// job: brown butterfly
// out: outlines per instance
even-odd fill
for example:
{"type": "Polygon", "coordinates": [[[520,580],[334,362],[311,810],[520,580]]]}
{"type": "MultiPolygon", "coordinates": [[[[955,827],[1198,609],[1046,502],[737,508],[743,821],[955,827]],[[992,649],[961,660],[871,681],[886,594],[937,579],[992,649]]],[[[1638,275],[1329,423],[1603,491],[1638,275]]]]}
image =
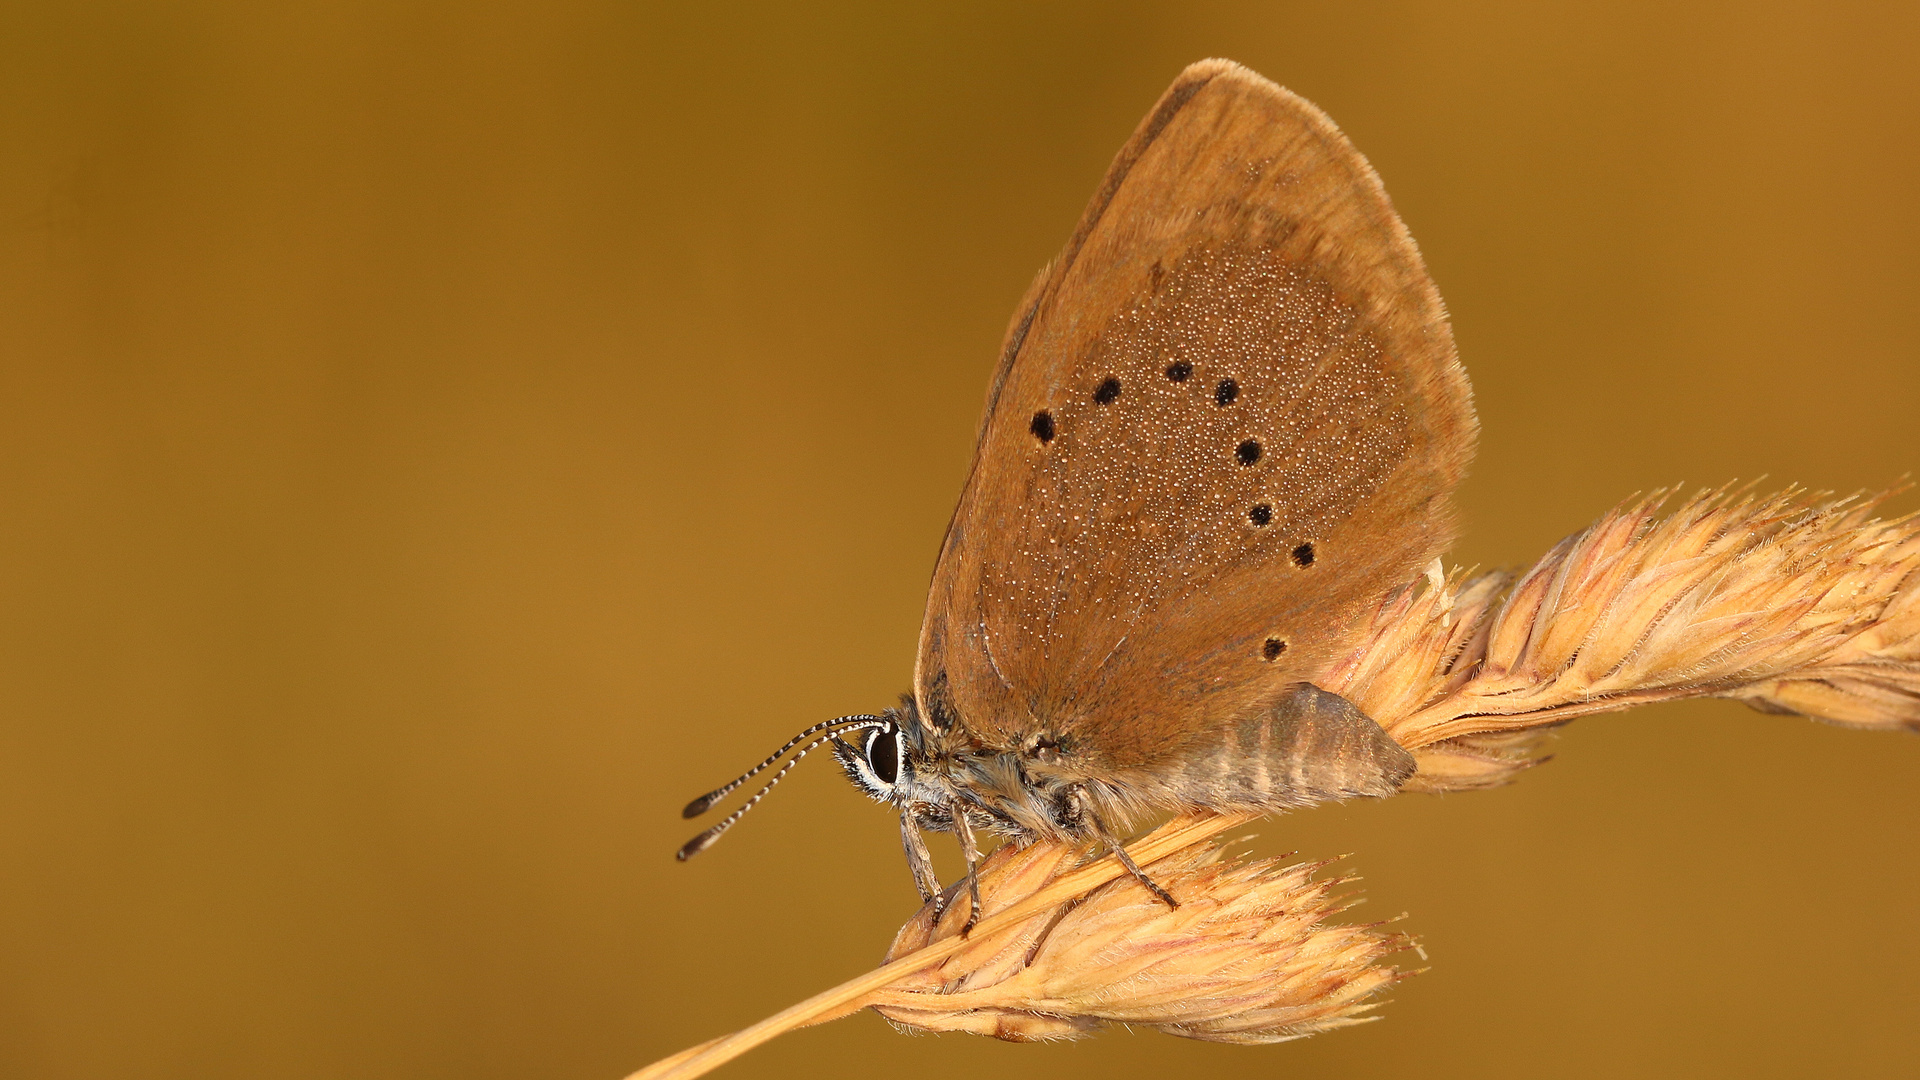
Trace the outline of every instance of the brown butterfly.
{"type": "MultiPolygon", "coordinates": [[[[1102,840],[1126,860],[1114,833],[1142,815],[1166,810],[1271,811],[1351,796],[1390,796],[1414,771],[1413,758],[1347,700],[1313,686],[1378,603],[1447,547],[1455,530],[1449,497],[1470,460],[1477,423],[1440,297],[1373,170],[1320,109],[1244,67],[1212,59],[1185,69],[1121,150],[1061,255],[1041,274],[1017,309],[990,385],[974,463],[940,551],[922,628],[912,694],[885,714],[846,717],[809,728],[749,774],[687,806],[689,818],[801,747],[745,806],[680,849],[682,860],[710,845],[811,749],[828,741],[855,784],[899,809],[908,861],[923,897],[939,893],[921,830],[955,831],[971,868],[979,855],[975,833],[1102,840]]],[[[1168,903],[1176,902],[1128,861],[1128,868],[1168,903]]]]}

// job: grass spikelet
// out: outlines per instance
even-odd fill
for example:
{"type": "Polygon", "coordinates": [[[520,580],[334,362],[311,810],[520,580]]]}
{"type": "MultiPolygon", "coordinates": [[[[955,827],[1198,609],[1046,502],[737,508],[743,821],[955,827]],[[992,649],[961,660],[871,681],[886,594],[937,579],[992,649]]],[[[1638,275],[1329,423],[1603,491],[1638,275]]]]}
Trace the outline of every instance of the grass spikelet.
{"type": "Polygon", "coordinates": [[[1623,505],[1555,548],[1517,579],[1501,573],[1452,577],[1401,592],[1383,605],[1359,647],[1317,681],[1352,700],[1415,754],[1420,770],[1405,790],[1446,791],[1498,785],[1537,761],[1542,731],[1575,718],[1657,701],[1706,696],[1732,697],[1762,711],[1794,713],[1851,727],[1920,730],[1920,522],[1912,516],[1882,522],[1869,516],[1887,494],[1835,498],[1791,490],[1768,496],[1722,489],[1694,495],[1665,517],[1657,517],[1664,492],[1623,505]]]}
{"type": "MultiPolygon", "coordinates": [[[[1109,1023],[1148,1026],[1182,1037],[1233,1043],[1278,1042],[1364,1021],[1375,995],[1406,975],[1377,961],[1407,945],[1404,935],[1326,921],[1352,902],[1337,891],[1350,878],[1314,876],[1326,863],[1285,865],[1269,860],[1229,861],[1216,843],[1202,841],[1152,863],[1147,872],[1183,902],[1172,911],[1130,876],[1118,877],[1076,901],[1007,925],[992,935],[974,934],[959,952],[878,992],[870,1001],[881,1014],[905,1027],[941,1031],[965,1031],[1019,1042],[1079,1037],[1109,1023]]],[[[999,850],[981,870],[984,910],[991,912],[1038,890],[1092,851],[1043,844],[999,850]]],[[[958,934],[965,905],[951,903],[936,921],[931,903],[899,932],[889,958],[958,934]]]]}

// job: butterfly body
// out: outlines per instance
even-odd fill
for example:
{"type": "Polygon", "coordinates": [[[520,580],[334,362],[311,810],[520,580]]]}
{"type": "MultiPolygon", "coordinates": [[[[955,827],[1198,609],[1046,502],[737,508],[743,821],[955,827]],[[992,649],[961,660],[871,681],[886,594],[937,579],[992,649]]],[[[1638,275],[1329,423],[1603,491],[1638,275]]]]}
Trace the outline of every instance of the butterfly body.
{"type": "Polygon", "coordinates": [[[1330,799],[1391,795],[1413,771],[1413,758],[1342,698],[1303,683],[1284,696],[1270,709],[1247,717],[1201,750],[1175,756],[1176,765],[1117,771],[1073,744],[1036,734],[1015,748],[995,748],[975,739],[940,738],[919,718],[912,698],[885,716],[887,724],[860,750],[842,742],[834,747],[853,782],[875,798],[903,807],[918,828],[955,832],[955,814],[966,814],[972,829],[1018,839],[1051,838],[1082,840],[1096,837],[1095,822],[1125,823],[1162,807],[1261,812],[1295,808],[1330,799]],[[875,769],[876,754],[895,754],[891,773],[875,769]],[[896,750],[878,751],[890,737],[899,743],[896,750]]]}

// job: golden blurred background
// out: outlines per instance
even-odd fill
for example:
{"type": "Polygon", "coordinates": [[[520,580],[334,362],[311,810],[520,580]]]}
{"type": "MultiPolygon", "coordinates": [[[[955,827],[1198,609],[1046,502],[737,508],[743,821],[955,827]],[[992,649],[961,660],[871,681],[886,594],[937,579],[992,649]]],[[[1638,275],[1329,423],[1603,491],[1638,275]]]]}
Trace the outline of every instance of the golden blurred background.
{"type": "MultiPolygon", "coordinates": [[[[870,966],[915,903],[891,816],[812,760],[719,848],[679,866],[680,806],[816,719],[885,706],[907,685],[930,562],[958,489],[997,339],[1025,283],[1065,238],[1112,154],[1183,63],[1232,56],[1322,104],[1378,167],[1448,299],[1484,426],[1457,562],[1519,565],[1635,490],[1744,477],[1851,490],[1920,469],[1920,9],[1909,3],[857,4],[200,3],[6,5],[0,31],[0,1075],[41,1078],[612,1077],[769,1013],[870,966]]],[[[1407,912],[1432,968],[1395,992],[1379,1024],[1278,1047],[1233,1048],[1117,1031],[1066,1047],[900,1036],[871,1014],[782,1038],[722,1076],[1040,1077],[1909,1075],[1920,1008],[1920,738],[1854,733],[1708,701],[1578,722],[1549,766],[1500,791],[1315,810],[1266,823],[1261,850],[1354,856],[1375,919],[1407,912]]]]}

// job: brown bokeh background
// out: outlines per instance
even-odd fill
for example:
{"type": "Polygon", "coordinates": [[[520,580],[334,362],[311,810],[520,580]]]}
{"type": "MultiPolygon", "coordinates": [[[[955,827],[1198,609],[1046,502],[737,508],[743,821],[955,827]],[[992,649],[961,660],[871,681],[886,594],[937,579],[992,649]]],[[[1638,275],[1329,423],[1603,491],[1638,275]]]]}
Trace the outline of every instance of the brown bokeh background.
{"type": "MultiPolygon", "coordinates": [[[[1754,476],[1850,490],[1920,468],[1920,16],[1913,5],[1603,3],[848,5],[825,9],[630,4],[12,4],[0,13],[0,1070],[18,1077],[610,1077],[782,1007],[871,964],[914,902],[890,817],[812,761],[721,847],[683,867],[679,806],[817,718],[883,706],[906,685],[930,561],[963,473],[991,355],[1022,286],[1065,237],[1110,156],[1182,63],[1233,56],[1321,103],[1382,172],[1450,304],[1485,426],[1457,562],[1521,564],[1634,490],[1754,476]]],[[[1266,823],[1263,850],[1354,856],[1376,918],[1407,912],[1433,967],[1394,994],[1382,1023],[1282,1047],[1231,1048],[1117,1031],[1068,1047],[902,1037],[870,1014],[791,1036],[729,1067],[733,1076],[1318,1076],[1910,1075],[1920,976],[1912,918],[1920,884],[1920,738],[1847,732],[1707,701],[1579,722],[1558,743],[1559,760],[1503,791],[1322,809],[1266,823]]]]}

